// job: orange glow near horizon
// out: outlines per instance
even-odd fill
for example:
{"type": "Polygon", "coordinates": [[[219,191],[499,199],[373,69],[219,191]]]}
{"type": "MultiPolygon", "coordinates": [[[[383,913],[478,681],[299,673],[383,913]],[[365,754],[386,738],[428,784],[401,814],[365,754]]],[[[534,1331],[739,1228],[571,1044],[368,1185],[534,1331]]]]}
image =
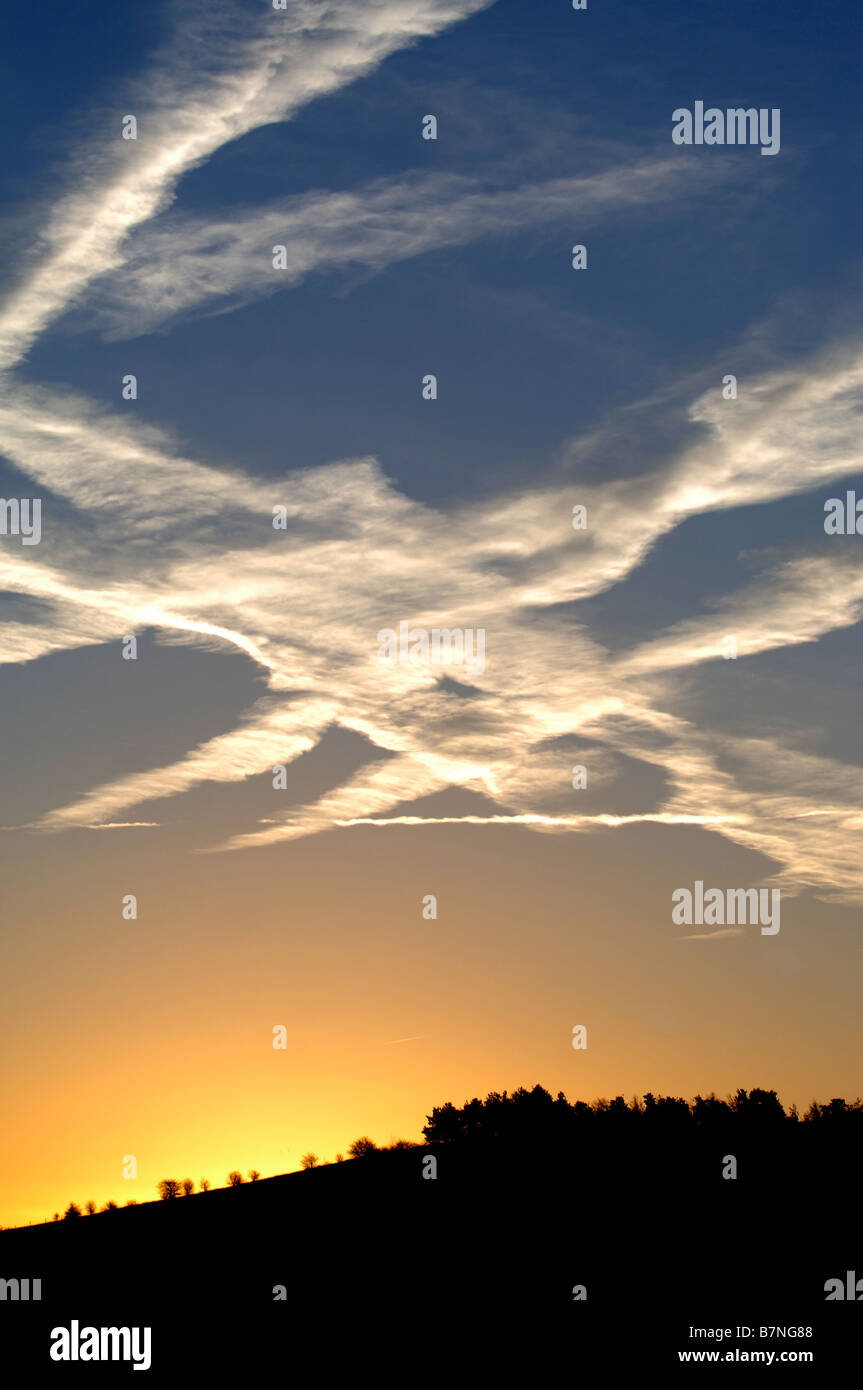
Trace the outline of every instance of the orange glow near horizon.
{"type": "Polygon", "coordinates": [[[769,958],[759,937],[730,943],[686,942],[670,923],[670,888],[684,882],[694,853],[719,881],[753,881],[758,859],[696,828],[684,854],[669,828],[640,826],[583,837],[539,836],[520,828],[438,826],[387,831],[385,842],[374,828],[345,830],[275,850],[205,857],[158,840],[82,841],[74,851],[58,837],[28,839],[26,853],[52,866],[18,890],[16,948],[10,968],[18,983],[4,1015],[12,1055],[4,1080],[2,1225],[48,1220],[70,1202],[152,1200],[164,1176],[223,1185],[230,1169],[272,1175],[297,1169],[307,1150],[328,1162],[365,1133],[380,1144],[417,1139],[433,1106],[538,1083],[573,1100],[645,1092],[726,1094],[739,1086],[776,1088],[785,1105],[856,1093],[848,1010],[832,1007],[824,962],[811,956],[810,905],[788,903],[769,958]],[[131,883],[138,889],[139,919],[123,923],[118,904],[131,883]],[[588,1026],[588,1050],[576,1053],[569,1040],[575,1022],[588,1026]],[[422,895],[438,893],[438,920],[421,918],[422,895]],[[125,1155],[137,1158],[137,1180],[122,1179],[125,1155]],[[277,1024],[287,1029],[286,1050],[271,1046],[277,1024]],[[615,870],[623,853],[631,873],[615,870]]]}

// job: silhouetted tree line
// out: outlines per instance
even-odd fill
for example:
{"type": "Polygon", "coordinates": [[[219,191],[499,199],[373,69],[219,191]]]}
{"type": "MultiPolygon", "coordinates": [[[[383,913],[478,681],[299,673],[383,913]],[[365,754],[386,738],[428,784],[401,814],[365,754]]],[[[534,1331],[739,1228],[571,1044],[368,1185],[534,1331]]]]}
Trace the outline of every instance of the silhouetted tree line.
{"type": "Polygon", "coordinates": [[[449,1102],[432,1110],[423,1131],[427,1143],[460,1144],[481,1142],[537,1144],[579,1142],[592,1136],[624,1141],[630,1137],[666,1139],[693,1134],[774,1138],[800,1129],[848,1139],[863,1139],[863,1101],[835,1098],[824,1104],[813,1102],[802,1119],[793,1105],[787,1112],[774,1090],[740,1089],[726,1099],[697,1095],[691,1102],[679,1097],[646,1094],[627,1103],[623,1096],[570,1103],[561,1091],[555,1098],[538,1084],[531,1090],[520,1088],[511,1093],[490,1092],[484,1101],[476,1097],[459,1108],[449,1102]]]}
{"type": "MultiPolygon", "coordinates": [[[[687,1143],[732,1145],[736,1140],[765,1152],[779,1150],[795,1137],[806,1140],[810,1151],[845,1151],[849,1156],[863,1147],[863,1101],[834,1098],[825,1103],[813,1102],[801,1117],[794,1105],[786,1111],[775,1090],[741,1089],[722,1100],[713,1093],[691,1099],[647,1093],[641,1097],[569,1102],[561,1091],[556,1097],[539,1085],[530,1089],[489,1093],[484,1100],[475,1097],[459,1108],[448,1102],[433,1109],[423,1129],[426,1144],[457,1146],[468,1151],[493,1146],[544,1159],[576,1149],[626,1157],[628,1145],[634,1143],[667,1151],[687,1143]]],[[[419,1147],[410,1141],[398,1140],[381,1147],[365,1135],[351,1143],[347,1152],[355,1159],[419,1147]]],[[[194,1194],[193,1180],[161,1180],[156,1187],[163,1201],[194,1194]]],[[[311,1151],[300,1159],[303,1169],[314,1169],[321,1160],[311,1151]]],[[[226,1177],[229,1188],[244,1184],[243,1174],[233,1169],[226,1177]]],[[[83,1215],[80,1207],[72,1202],[63,1214],[66,1220],[83,1215]]],[[[210,1180],[200,1179],[200,1192],[210,1191],[210,1180]]],[[[247,1178],[256,1183],[261,1174],[253,1168],[247,1178]]],[[[117,1210],[117,1204],[109,1200],[101,1210],[117,1210]]],[[[84,1206],[88,1215],[96,1211],[92,1200],[84,1206]]],[[[340,1152],[334,1161],[344,1161],[340,1152]]]]}

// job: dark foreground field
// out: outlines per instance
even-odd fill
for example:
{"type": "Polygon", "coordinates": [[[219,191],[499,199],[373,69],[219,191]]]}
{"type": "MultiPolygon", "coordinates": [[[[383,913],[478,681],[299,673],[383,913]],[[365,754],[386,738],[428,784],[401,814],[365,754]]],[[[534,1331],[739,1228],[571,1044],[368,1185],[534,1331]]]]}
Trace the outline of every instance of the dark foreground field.
{"type": "MultiPolygon", "coordinates": [[[[41,1303],[0,1302],[3,1369],[17,1359],[22,1369],[6,1384],[129,1379],[131,1364],[53,1363],[47,1354],[54,1325],[152,1326],[152,1368],[145,1374],[157,1384],[207,1383],[218,1371],[230,1384],[257,1386],[269,1375],[314,1377],[324,1385],[345,1374],[389,1385],[406,1379],[436,1384],[573,1382],[584,1373],[665,1370],[688,1377],[703,1371],[679,1364],[677,1351],[731,1349],[814,1354],[814,1363],[781,1363],[779,1369],[829,1385],[858,1376],[863,1302],[825,1301],[825,1281],[863,1269],[857,1157],[843,1147],[755,1143],[738,1153],[739,1180],[723,1182],[712,1140],[660,1149],[644,1140],[580,1155],[444,1146],[395,1151],[228,1189],[0,1234],[0,1276],[42,1278],[41,1303]],[[692,1327],[732,1329],[727,1340],[690,1337],[692,1327]],[[761,1328],[812,1329],[812,1336],[761,1336],[761,1328]],[[423,1156],[437,1154],[438,1178],[423,1179],[423,1156]],[[587,1300],[573,1300],[576,1285],[585,1285],[587,1300]],[[288,1297],[276,1301],[273,1290],[282,1284],[288,1297]]],[[[764,1366],[749,1373],[772,1377],[778,1366],[764,1366]]],[[[741,1367],[722,1364],[716,1373],[739,1374],[741,1367]]]]}

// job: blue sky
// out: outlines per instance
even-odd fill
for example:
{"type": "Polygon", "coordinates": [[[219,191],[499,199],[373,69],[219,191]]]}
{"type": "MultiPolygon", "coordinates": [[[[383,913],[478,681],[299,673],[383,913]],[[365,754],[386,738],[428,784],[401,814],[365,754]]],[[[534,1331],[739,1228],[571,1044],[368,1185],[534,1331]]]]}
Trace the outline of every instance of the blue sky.
{"type": "MultiPolygon", "coordinates": [[[[595,5],[588,16],[554,3],[525,6],[500,0],[430,41],[394,53],[365,77],[299,109],[293,121],[257,128],[222,146],[179,181],[172,213],[202,219],[308,193],[364,190],[373,180],[455,175],[490,190],[584,176],[640,158],[669,158],[670,110],[701,93],[723,104],[781,105],[784,143],[779,160],[760,158],[757,150],[713,149],[679,189],[632,215],[582,218],[578,208],[513,228],[503,212],[496,231],[368,271],[345,256],[292,288],[223,317],[180,321],[171,331],[128,338],[123,363],[142,377],[138,417],[168,425],[216,458],[267,473],[373,452],[405,492],[426,500],[482,494],[544,473],[563,442],[694,369],[741,356],[741,340],[785,307],[794,344],[820,332],[811,319],[841,312],[859,279],[849,168],[855,167],[855,135],[843,134],[858,76],[853,59],[853,17],[843,5],[726,6],[692,15],[692,7],[595,5]],[[441,396],[433,411],[424,410],[414,383],[428,369],[440,375],[441,396]],[[589,275],[570,272],[568,246],[585,236],[592,242],[589,275]],[[442,131],[437,143],[418,140],[418,114],[437,111],[442,131]],[[695,191],[696,175],[719,172],[719,192],[695,191]]],[[[58,185],[76,131],[99,134],[86,114],[96,99],[110,121],[163,33],[153,12],[96,6],[82,19],[49,5],[29,33],[15,33],[21,52],[39,54],[24,82],[20,60],[5,86],[9,122],[31,137],[5,152],[7,188],[18,203],[58,185]],[[61,36],[71,24],[76,37],[76,64],[67,63],[61,36]]],[[[35,345],[23,372],[110,399],[120,349],[79,327],[82,313],[73,311],[35,345]]],[[[790,347],[780,332],[771,348],[782,355],[790,347]]],[[[646,466],[626,456],[613,469],[646,466]]]]}
{"type": "MultiPolygon", "coordinates": [[[[26,421],[6,453],[9,494],[39,454],[46,501],[44,542],[24,560],[57,567],[32,585],[13,577],[3,600],[43,654],[57,647],[67,662],[104,635],[97,602],[78,604],[59,572],[93,588],[131,583],[136,595],[120,625],[150,629],[157,641],[229,644],[251,656],[272,693],[333,678],[341,642],[305,674],[259,658],[262,642],[295,640],[268,611],[238,643],[233,621],[243,598],[172,624],[140,599],[152,581],[167,604],[179,574],[198,584],[221,550],[260,571],[251,514],[289,499],[299,478],[310,479],[291,526],[339,554],[334,528],[377,528],[384,512],[412,538],[391,567],[373,539],[370,555],[387,573],[370,605],[378,622],[390,601],[461,607],[489,580],[518,590],[509,642],[531,625],[556,653],[569,624],[587,640],[594,679],[604,650],[617,670],[670,675],[665,708],[705,706],[728,679],[747,688],[736,720],[750,739],[786,732],[774,698],[797,660],[802,682],[824,676],[812,645],[839,629],[844,662],[858,660],[855,538],[824,538],[821,517],[826,480],[849,477],[856,385],[838,389],[835,372],[852,368],[859,275],[848,174],[860,136],[847,126],[854,85],[852,18],[843,6],[729,6],[707,12],[676,5],[590,7],[438,0],[414,8],[381,2],[364,19],[349,6],[293,3],[286,15],[256,3],[138,11],[95,6],[83,19],[47,9],[30,31],[14,16],[17,60],[5,96],[24,132],[2,171],[12,204],[8,230],[7,382],[24,392],[26,421]],[[782,147],[774,158],[747,147],[683,149],[670,143],[670,112],[696,100],[782,109],[782,147]],[[411,546],[435,548],[445,532],[451,556],[449,595],[415,574],[411,546]],[[740,634],[751,668],[717,666],[721,627],[740,634]],[[599,520],[578,540],[566,528],[571,501],[589,500],[599,520]],[[57,451],[72,418],[83,453],[77,463],[57,451]],[[128,109],[138,113],[139,140],[121,142],[116,127],[128,109]],[[853,585],[825,616],[811,611],[849,575],[853,585]],[[118,378],[136,374],[140,399],[118,403],[118,378]],[[216,513],[206,518],[207,470],[220,479],[216,513]],[[288,243],[290,270],[270,266],[271,245],[288,243]],[[780,635],[758,613],[764,602],[781,605],[780,635]],[[588,245],[589,270],[572,271],[570,246],[588,245]],[[48,431],[56,459],[44,463],[44,411],[59,411],[48,431]],[[738,375],[740,400],[720,399],[724,373],[738,375]],[[434,371],[440,398],[423,401],[419,382],[434,371]],[[172,456],[190,461],[175,478],[180,511],[173,517],[172,456]],[[438,116],[438,140],[419,138],[425,113],[438,116]],[[98,476],[120,438],[107,496],[98,476]],[[85,514],[92,508],[96,543],[87,547],[85,514]],[[135,466],[136,487],[124,497],[123,473],[135,466]],[[126,231],[109,230],[120,207],[126,231]]],[[[838,681],[834,704],[809,738],[832,750],[849,692],[838,681]]],[[[318,624],[327,610],[317,559],[294,574],[299,603],[313,582],[318,624]]],[[[318,687],[317,731],[341,721],[318,687]]],[[[536,737],[558,733],[563,714],[544,711],[536,737]]],[[[442,785],[475,785],[457,759],[442,785]]],[[[571,721],[588,738],[603,732],[590,715],[571,721]]],[[[338,584],[329,597],[341,622],[346,596],[338,584]]],[[[226,689],[224,725],[237,716],[226,689]]]]}

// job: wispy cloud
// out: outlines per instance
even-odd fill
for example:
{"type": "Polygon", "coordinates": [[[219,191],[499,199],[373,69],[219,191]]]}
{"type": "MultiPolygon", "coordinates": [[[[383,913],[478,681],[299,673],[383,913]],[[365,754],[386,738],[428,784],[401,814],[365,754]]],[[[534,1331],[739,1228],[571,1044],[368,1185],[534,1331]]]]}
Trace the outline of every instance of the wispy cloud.
{"type": "Polygon", "coordinates": [[[150,821],[136,821],[132,822],[110,822],[99,824],[91,824],[85,828],[94,830],[105,830],[135,828],[156,828],[160,826],[160,822],[150,821]]]}
{"type": "Polygon", "coordinates": [[[809,389],[806,408],[831,422],[799,465],[793,429],[775,423],[776,382],[756,382],[744,431],[711,414],[703,398],[691,409],[705,423],[698,443],[648,476],[578,487],[591,517],[588,533],[570,529],[572,488],[558,482],[475,504],[437,510],[400,495],[373,460],[349,461],[293,474],[275,486],[181,459],[166,436],[124,425],[113,435],[110,417],[26,394],[18,416],[4,400],[0,412],[12,457],[54,493],[87,502],[66,518],[50,564],[31,552],[4,550],[2,581],[6,589],[40,597],[54,616],[20,624],[2,653],[8,661],[93,641],[114,641],[147,625],[182,641],[235,647],[256,662],[269,689],[237,729],[201,745],[175,764],[118,779],[45,816],[39,824],[51,830],[110,821],[119,811],[211,781],[230,782],[269,772],[314,747],[331,725],[353,729],[393,756],[360,771],[316,802],[232,838],[225,847],[239,849],[285,841],[342,825],[427,823],[430,817],[391,815],[397,806],[457,785],[497,801],[501,813],[453,818],[563,833],[636,823],[699,824],[775,859],[785,887],[809,885],[824,893],[863,898],[863,878],[842,848],[850,818],[863,816],[857,789],[840,779],[849,799],[837,805],[835,767],[810,759],[800,786],[753,793],[749,776],[736,779],[719,767],[723,744],[674,714],[674,671],[717,659],[722,634],[737,633],[740,657],[808,641],[856,620],[863,597],[863,565],[849,552],[799,556],[738,590],[719,611],[675,626],[629,651],[611,654],[565,604],[596,595],[630,574],[669,531],[693,514],[751,503],[789,494],[857,464],[851,444],[858,405],[856,375],[833,376],[809,362],[799,370],[809,389]],[[669,787],[663,802],[628,815],[574,814],[559,807],[569,770],[554,741],[566,735],[594,740],[593,766],[617,752],[662,768],[669,787]],[[485,627],[489,660],[467,703],[430,668],[381,665],[376,659],[378,630],[405,617],[418,626],[485,627]],[[133,458],[127,501],[98,483],[133,458]],[[287,532],[272,531],[272,506],[285,500],[292,524],[287,532]],[[231,511],[233,546],[226,555],[220,517],[231,511]],[[141,554],[128,554],[137,527],[142,534],[141,554]]]}
{"type": "Polygon", "coordinates": [[[593,826],[616,828],[625,825],[648,823],[671,825],[705,825],[716,826],[727,824],[730,818],[721,816],[677,815],[667,812],[630,815],[614,815],[606,813],[591,815],[543,815],[527,813],[518,815],[412,816],[403,815],[384,818],[362,817],[347,821],[336,821],[339,826],[365,825],[388,826],[455,824],[486,825],[521,825],[568,829],[583,829],[593,826]]]}
{"type": "Polygon", "coordinates": [[[742,936],[744,934],[742,928],[734,927],[729,927],[706,933],[697,933],[678,938],[678,940],[695,941],[693,940],[704,941],[720,940],[742,936]]]}
{"type": "Polygon", "coordinates": [[[477,178],[439,174],[380,179],[348,192],[303,194],[268,206],[198,218],[169,213],[132,239],[123,266],[94,286],[89,318],[111,337],[126,338],[153,331],[199,312],[223,312],[294,286],[314,272],[355,267],[376,270],[435,249],[514,235],[531,228],[571,230],[574,218],[582,231],[616,210],[673,208],[678,199],[692,200],[728,177],[728,166],[699,166],[696,161],[653,157],[585,176],[522,183],[515,187],[487,187],[477,178]],[[274,270],[273,246],[285,247],[285,266],[274,270]]]}
{"type": "MultiPolygon", "coordinates": [[[[847,341],[792,367],[751,372],[738,402],[701,389],[680,413],[684,442],[636,475],[573,483],[581,439],[573,440],[556,470],[530,486],[466,504],[436,507],[413,500],[392,484],[374,458],[347,459],[266,481],[187,458],[167,432],[130,423],[71,393],[20,386],[8,370],[0,376],[0,443],[7,458],[47,494],[43,546],[0,551],[0,583],[7,593],[40,599],[39,612],[9,624],[0,637],[0,660],[16,663],[153,629],[162,639],[244,653],[259,671],[264,691],[236,729],[203,742],[169,765],[115,778],[41,817],[40,829],[145,827],[113,818],[128,809],[203,785],[264,776],[315,747],[332,726],[355,730],[387,754],[311,803],[262,819],[217,848],[241,850],[357,825],[508,824],[548,833],[582,833],[644,823],[699,826],[769,857],[784,888],[863,903],[863,871],[846,854],[847,833],[863,824],[863,800],[845,768],[781,745],[774,735],[745,741],[710,732],[676,712],[682,674],[717,658],[728,632],[738,639],[738,661],[808,642],[857,621],[863,604],[863,563],[851,552],[802,550],[785,565],[766,555],[762,575],[710,609],[613,654],[577,606],[630,577],[665,537],[693,516],[779,501],[859,469],[863,348],[847,341]],[[462,668],[387,665],[377,661],[378,631],[404,619],[416,626],[485,629],[488,661],[466,701],[457,690],[462,668]],[[663,772],[660,802],[623,814],[565,810],[571,755],[560,752],[562,739],[592,741],[591,775],[602,788],[622,754],[663,772]],[[441,816],[399,814],[398,808],[455,786],[474,791],[500,808],[496,813],[441,816]],[[572,532],[572,503],[588,506],[588,531],[572,532]],[[286,530],[271,526],[276,505],[285,506],[286,530]]],[[[589,176],[504,188],[436,175],[373,182],[348,194],[321,193],[227,216],[213,225],[165,213],[183,174],[224,144],[350,82],[399,48],[483,8],[485,0],[337,0],[325,6],[299,0],[286,15],[200,5],[182,12],[179,31],[141,87],[139,142],[85,149],[81,186],[60,197],[33,262],[0,311],[0,367],[11,368],[64,311],[77,304],[113,332],[135,333],[274,290],[270,245],[289,246],[288,284],[347,259],[375,269],[425,250],[565,219],[574,207],[585,219],[678,197],[687,165],[642,159],[589,176]]],[[[596,427],[590,445],[613,456],[614,427],[596,427]]]]}
{"type": "Polygon", "coordinates": [[[91,280],[124,264],[124,244],[131,231],[167,207],[182,176],[227,143],[259,127],[288,118],[305,105],[366,74],[390,54],[488,6],[491,0],[368,0],[359,7],[351,0],[334,0],[323,6],[312,0],[293,0],[287,12],[214,0],[195,0],[172,7],[176,28],[150,69],[126,95],[126,110],[136,115],[140,127],[137,141],[120,139],[120,112],[114,129],[103,129],[78,156],[75,185],[59,202],[30,258],[31,266],[0,311],[0,369],[19,362],[43,329],[80,298],[91,280]]]}

